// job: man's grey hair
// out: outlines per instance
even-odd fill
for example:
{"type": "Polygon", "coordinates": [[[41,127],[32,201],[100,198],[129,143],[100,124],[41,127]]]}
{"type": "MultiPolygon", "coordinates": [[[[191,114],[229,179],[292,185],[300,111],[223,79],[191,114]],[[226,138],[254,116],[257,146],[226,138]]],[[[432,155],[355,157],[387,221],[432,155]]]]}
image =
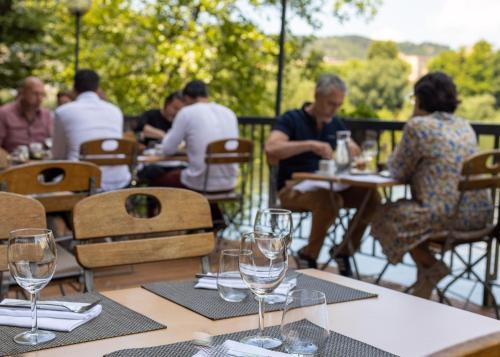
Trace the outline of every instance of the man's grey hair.
{"type": "Polygon", "coordinates": [[[326,95],[330,94],[334,89],[339,90],[344,93],[348,92],[347,91],[347,87],[344,81],[334,74],[325,74],[320,76],[320,77],[316,83],[316,92],[322,95],[326,95]]]}

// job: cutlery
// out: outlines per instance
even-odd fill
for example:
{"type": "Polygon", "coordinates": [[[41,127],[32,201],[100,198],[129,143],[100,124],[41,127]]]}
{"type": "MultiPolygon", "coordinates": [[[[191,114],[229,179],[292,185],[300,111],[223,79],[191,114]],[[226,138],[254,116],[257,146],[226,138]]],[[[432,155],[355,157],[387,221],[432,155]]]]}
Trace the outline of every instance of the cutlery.
{"type": "MultiPolygon", "coordinates": [[[[75,306],[67,305],[63,302],[55,303],[57,302],[46,302],[40,301],[42,302],[37,303],[37,309],[57,311],[64,311],[59,309],[64,309],[70,312],[78,313],[82,313],[87,311],[99,304],[101,300],[96,301],[86,305],[79,306],[75,306]]],[[[31,306],[30,302],[26,302],[4,303],[0,303],[0,307],[21,308],[30,308],[31,306]]]]}

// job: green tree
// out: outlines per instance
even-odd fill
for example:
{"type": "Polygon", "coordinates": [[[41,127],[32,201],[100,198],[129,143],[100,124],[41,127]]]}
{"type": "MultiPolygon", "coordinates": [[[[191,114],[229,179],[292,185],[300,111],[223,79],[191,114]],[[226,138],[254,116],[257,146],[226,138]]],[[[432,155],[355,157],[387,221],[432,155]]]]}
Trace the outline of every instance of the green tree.
{"type": "Polygon", "coordinates": [[[404,97],[408,83],[408,77],[410,69],[408,64],[400,60],[395,60],[375,58],[361,63],[358,68],[349,71],[346,78],[349,86],[349,99],[352,104],[357,107],[370,107],[375,110],[380,110],[384,108],[394,111],[400,110],[404,102],[404,97]]]}
{"type": "Polygon", "coordinates": [[[472,121],[495,121],[495,119],[500,119],[500,113],[495,111],[495,98],[490,94],[484,94],[480,95],[477,95],[466,97],[463,99],[460,105],[457,110],[456,114],[472,121]]]}
{"type": "Polygon", "coordinates": [[[367,57],[369,60],[376,59],[383,59],[394,60],[398,58],[399,51],[396,43],[392,41],[373,41],[370,46],[368,50],[367,57]]]}
{"type": "Polygon", "coordinates": [[[464,96],[469,96],[483,94],[493,94],[493,91],[495,55],[490,44],[485,41],[479,41],[469,50],[461,49],[457,51],[445,51],[433,59],[429,64],[429,71],[435,71],[440,70],[453,77],[458,89],[459,93],[464,96]]]}

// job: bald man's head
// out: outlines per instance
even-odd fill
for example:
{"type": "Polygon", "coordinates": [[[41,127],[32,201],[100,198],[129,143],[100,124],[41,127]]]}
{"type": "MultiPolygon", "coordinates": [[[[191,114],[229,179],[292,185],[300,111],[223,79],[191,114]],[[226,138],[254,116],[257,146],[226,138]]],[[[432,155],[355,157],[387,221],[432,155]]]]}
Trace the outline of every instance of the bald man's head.
{"type": "Polygon", "coordinates": [[[42,102],[45,97],[45,93],[44,84],[39,78],[35,77],[28,77],[22,80],[18,88],[18,98],[21,102],[23,109],[28,110],[38,110],[41,106],[42,102]]]}

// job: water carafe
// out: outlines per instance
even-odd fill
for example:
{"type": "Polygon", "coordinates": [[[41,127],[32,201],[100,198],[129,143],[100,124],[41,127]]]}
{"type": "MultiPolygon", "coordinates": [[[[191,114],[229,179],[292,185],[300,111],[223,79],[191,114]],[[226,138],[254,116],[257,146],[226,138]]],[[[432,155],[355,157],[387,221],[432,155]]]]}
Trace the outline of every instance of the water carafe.
{"type": "Polygon", "coordinates": [[[349,169],[351,161],[351,157],[348,143],[349,143],[351,132],[347,130],[337,131],[336,136],[336,146],[335,159],[337,167],[337,172],[341,172],[349,169]]]}

